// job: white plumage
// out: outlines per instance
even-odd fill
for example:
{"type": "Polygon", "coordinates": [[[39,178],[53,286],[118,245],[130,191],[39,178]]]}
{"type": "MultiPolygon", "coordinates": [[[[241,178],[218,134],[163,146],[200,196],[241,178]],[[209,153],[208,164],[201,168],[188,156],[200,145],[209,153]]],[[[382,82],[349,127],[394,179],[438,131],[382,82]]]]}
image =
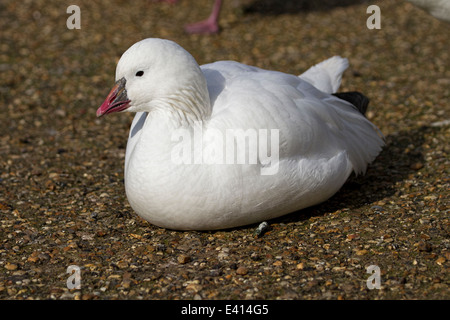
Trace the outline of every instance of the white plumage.
{"type": "Polygon", "coordinates": [[[125,168],[125,186],[128,199],[132,207],[141,217],[161,227],[186,230],[206,230],[229,228],[258,222],[273,218],[325,201],[339,190],[352,172],[364,173],[368,164],[376,158],[384,143],[378,129],[350,103],[330,94],[338,90],[342,74],[349,64],[346,59],[335,56],[311,68],[299,77],[275,71],[269,71],[230,61],[215,62],[200,67],[189,53],[173,42],[160,39],[146,39],[135,44],[126,51],[119,61],[116,72],[116,85],[98,111],[98,115],[124,110],[137,112],[131,127],[126,153],[125,168]],[[231,164],[223,159],[231,152],[236,151],[237,137],[229,144],[220,140],[231,129],[245,131],[249,142],[253,132],[258,136],[258,148],[264,141],[261,132],[268,134],[268,155],[279,154],[269,160],[258,153],[256,164],[250,162],[251,149],[248,142],[245,155],[248,162],[239,165],[236,160],[231,164]],[[193,157],[183,163],[177,158],[190,142],[193,157]],[[200,132],[202,145],[185,137],[198,137],[200,132]],[[278,144],[270,144],[271,139],[278,131],[278,144]],[[271,169],[270,174],[261,174],[264,169],[271,169]]]}
{"type": "Polygon", "coordinates": [[[407,0],[410,2],[426,11],[434,17],[443,21],[450,22],[450,0],[407,0]]]}

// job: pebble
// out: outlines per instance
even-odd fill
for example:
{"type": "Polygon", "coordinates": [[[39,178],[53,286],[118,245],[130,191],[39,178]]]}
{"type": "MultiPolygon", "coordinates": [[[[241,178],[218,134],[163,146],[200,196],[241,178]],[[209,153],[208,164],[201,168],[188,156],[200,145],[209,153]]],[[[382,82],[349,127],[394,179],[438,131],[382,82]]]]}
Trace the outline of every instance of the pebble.
{"type": "Polygon", "coordinates": [[[130,272],[126,272],[123,274],[122,281],[122,285],[125,289],[129,289],[131,284],[131,274],[130,272]]]}
{"type": "Polygon", "coordinates": [[[257,237],[262,237],[264,234],[268,229],[269,225],[268,223],[264,221],[265,222],[260,223],[259,225],[254,232],[254,235],[257,237]]]}
{"type": "Polygon", "coordinates": [[[282,266],[283,262],[282,264],[282,261],[278,260],[276,261],[272,264],[273,266],[278,267],[282,266]]]}
{"type": "Polygon", "coordinates": [[[447,259],[442,256],[441,256],[437,258],[436,261],[437,264],[442,266],[446,261],[446,260],[447,259]]]}
{"type": "Polygon", "coordinates": [[[248,269],[245,267],[241,266],[236,269],[236,274],[241,275],[246,275],[248,273],[248,269]]]}
{"type": "Polygon", "coordinates": [[[424,167],[423,163],[419,162],[417,162],[410,165],[411,170],[412,169],[415,170],[419,170],[424,167]]]}
{"type": "Polygon", "coordinates": [[[191,261],[191,257],[183,254],[182,254],[177,257],[177,260],[180,265],[181,264],[185,264],[191,261]]]}
{"type": "Polygon", "coordinates": [[[185,283],[186,290],[193,291],[193,292],[197,293],[202,290],[203,286],[200,284],[198,280],[192,280],[194,281],[189,281],[185,283]]]}
{"type": "Polygon", "coordinates": [[[420,241],[418,244],[418,250],[424,252],[431,252],[432,250],[432,245],[428,242],[424,241],[420,241]]]}
{"type": "Polygon", "coordinates": [[[368,250],[362,249],[363,250],[358,250],[354,253],[357,253],[355,254],[359,256],[364,255],[368,253],[368,250]]]}
{"type": "Polygon", "coordinates": [[[67,292],[63,293],[60,297],[60,299],[74,299],[75,295],[73,293],[69,292],[67,292]]]}
{"type": "Polygon", "coordinates": [[[129,266],[128,262],[124,261],[125,260],[120,260],[116,265],[121,269],[129,268],[127,267],[129,266]]]}
{"type": "Polygon", "coordinates": [[[10,271],[13,271],[17,269],[18,268],[17,264],[15,264],[7,262],[5,266],[5,270],[6,269],[10,271]]]}
{"type": "Polygon", "coordinates": [[[376,205],[375,206],[371,206],[373,207],[369,208],[375,212],[380,214],[384,212],[384,208],[382,206],[376,205]]]}

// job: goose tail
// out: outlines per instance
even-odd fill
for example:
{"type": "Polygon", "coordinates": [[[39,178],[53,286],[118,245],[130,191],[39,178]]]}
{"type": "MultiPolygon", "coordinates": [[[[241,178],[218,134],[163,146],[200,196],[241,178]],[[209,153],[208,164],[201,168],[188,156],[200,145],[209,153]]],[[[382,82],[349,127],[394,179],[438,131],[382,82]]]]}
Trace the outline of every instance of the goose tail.
{"type": "Polygon", "coordinates": [[[339,56],[334,56],[330,58],[315,65],[310,68],[305,72],[298,77],[308,82],[318,89],[324,92],[331,94],[337,92],[341,82],[343,72],[348,68],[349,64],[348,60],[339,56]]]}

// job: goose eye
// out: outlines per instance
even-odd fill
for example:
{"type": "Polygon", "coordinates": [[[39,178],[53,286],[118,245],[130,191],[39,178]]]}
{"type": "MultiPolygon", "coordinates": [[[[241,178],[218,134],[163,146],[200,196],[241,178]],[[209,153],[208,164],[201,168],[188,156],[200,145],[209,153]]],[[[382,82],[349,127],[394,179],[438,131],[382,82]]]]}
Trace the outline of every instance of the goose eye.
{"type": "Polygon", "coordinates": [[[136,76],[140,77],[143,76],[144,72],[142,71],[138,71],[136,74],[136,76]]]}

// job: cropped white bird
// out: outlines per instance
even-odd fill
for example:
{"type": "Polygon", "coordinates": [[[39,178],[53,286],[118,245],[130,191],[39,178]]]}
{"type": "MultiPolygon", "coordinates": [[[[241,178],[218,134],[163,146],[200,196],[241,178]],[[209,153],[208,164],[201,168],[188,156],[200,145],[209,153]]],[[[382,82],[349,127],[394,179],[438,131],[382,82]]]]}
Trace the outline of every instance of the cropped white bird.
{"type": "Polygon", "coordinates": [[[265,70],[231,61],[222,61],[200,66],[188,52],[172,41],[152,38],[140,41],[129,48],[121,57],[116,70],[116,84],[97,111],[97,116],[122,111],[137,112],[130,129],[125,160],[125,188],[129,202],[138,215],[156,225],[170,229],[189,230],[208,230],[229,228],[268,220],[325,201],[339,190],[352,172],[364,173],[368,164],[379,154],[384,143],[381,133],[363,114],[369,100],[359,93],[332,94],[339,88],[342,74],[348,65],[347,60],[337,56],[331,58],[311,68],[300,76],[265,70]]]}
{"type": "Polygon", "coordinates": [[[443,21],[450,22],[450,0],[407,0],[410,2],[426,11],[434,17],[443,21]]]}

